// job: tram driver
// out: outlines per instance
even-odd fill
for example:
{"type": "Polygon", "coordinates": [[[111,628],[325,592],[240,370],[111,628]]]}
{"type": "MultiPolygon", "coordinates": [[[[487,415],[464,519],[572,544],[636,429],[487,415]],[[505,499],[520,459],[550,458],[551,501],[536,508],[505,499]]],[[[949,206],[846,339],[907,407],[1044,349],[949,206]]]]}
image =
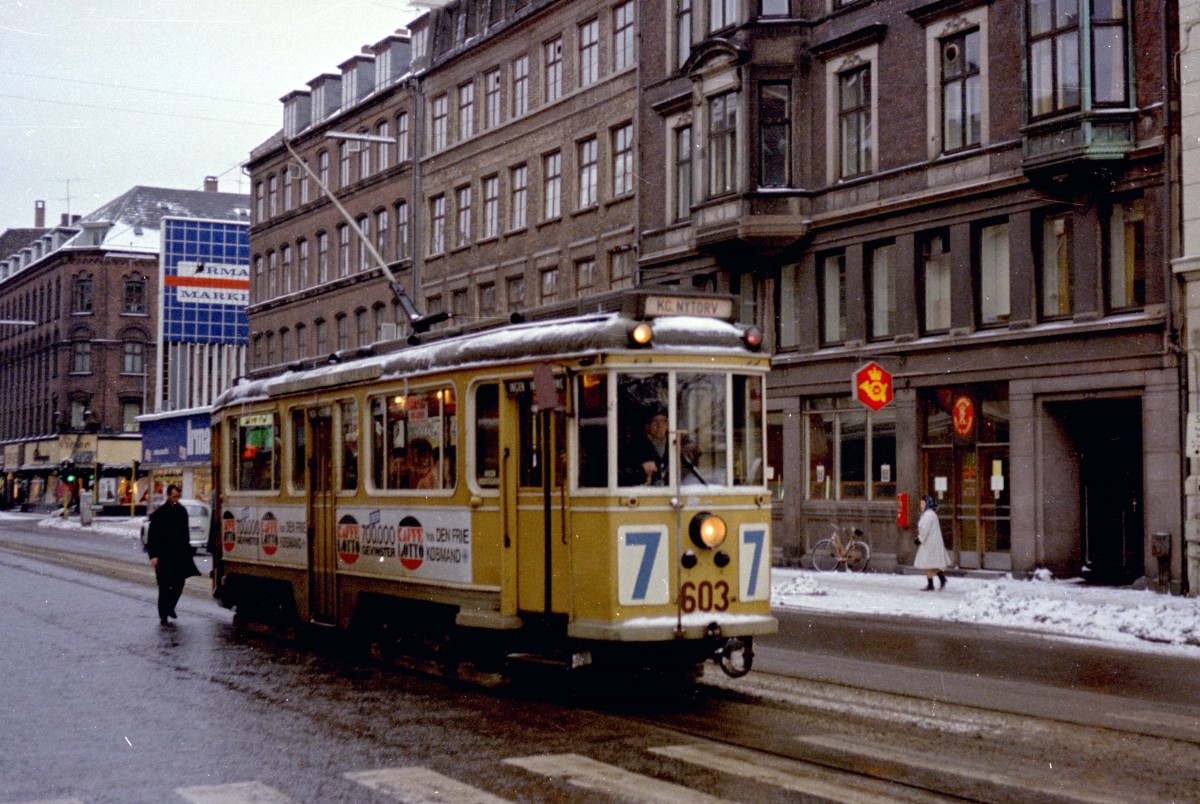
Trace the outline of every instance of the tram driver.
{"type": "Polygon", "coordinates": [[[669,480],[669,458],[668,439],[669,423],[667,409],[662,405],[656,405],[646,412],[641,432],[634,434],[622,447],[620,455],[620,484],[624,486],[640,485],[666,486],[669,480]]]}

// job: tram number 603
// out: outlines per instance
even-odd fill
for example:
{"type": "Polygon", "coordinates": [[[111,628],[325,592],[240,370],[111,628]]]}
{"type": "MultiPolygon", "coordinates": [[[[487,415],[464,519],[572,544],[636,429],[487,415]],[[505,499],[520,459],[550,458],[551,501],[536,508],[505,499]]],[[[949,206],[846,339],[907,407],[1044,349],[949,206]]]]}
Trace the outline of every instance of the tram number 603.
{"type": "Polygon", "coordinates": [[[719,581],[714,584],[704,580],[698,584],[688,581],[681,586],[681,608],[684,613],[690,613],[696,611],[726,611],[730,605],[728,584],[724,581],[719,581]]]}

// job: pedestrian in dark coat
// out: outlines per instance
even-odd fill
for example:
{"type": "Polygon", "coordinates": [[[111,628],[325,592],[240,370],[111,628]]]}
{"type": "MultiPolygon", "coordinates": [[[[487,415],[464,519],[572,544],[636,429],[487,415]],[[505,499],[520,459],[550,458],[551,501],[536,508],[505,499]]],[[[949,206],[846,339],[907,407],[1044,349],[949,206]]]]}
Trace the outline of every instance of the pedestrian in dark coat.
{"type": "Polygon", "coordinates": [[[167,490],[167,501],[151,514],[147,542],[147,549],[152,567],[154,567],[159,590],[158,607],[160,622],[164,626],[169,624],[168,618],[176,617],[175,607],[182,594],[186,578],[201,575],[193,560],[193,551],[189,542],[189,524],[187,510],[179,503],[180,493],[178,486],[170,485],[167,490]]]}

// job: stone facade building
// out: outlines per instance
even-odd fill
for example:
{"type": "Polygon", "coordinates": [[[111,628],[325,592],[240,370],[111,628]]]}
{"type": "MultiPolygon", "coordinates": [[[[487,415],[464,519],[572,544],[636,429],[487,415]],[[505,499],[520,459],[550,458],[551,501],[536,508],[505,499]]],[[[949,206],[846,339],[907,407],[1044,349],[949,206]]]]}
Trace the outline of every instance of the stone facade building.
{"type": "Polygon", "coordinates": [[[907,498],[911,526],[919,495],[935,496],[956,565],[1024,574],[1039,568],[1117,582],[1157,576],[1162,552],[1173,589],[1183,584],[1182,365],[1177,340],[1170,140],[1172,5],[1140,0],[664,0],[576,2],[459,0],[431,10],[409,26],[284,99],[284,136],[254,150],[249,165],[254,184],[252,362],[259,372],[368,345],[406,322],[378,266],[337,207],[306,179],[289,147],[321,177],[420,309],[453,313],[450,326],[524,311],[637,283],[678,284],[737,296],[742,318],[765,326],[774,351],[769,442],[779,559],[798,561],[835,521],[865,527],[879,568],[910,562],[913,547],[896,511],[907,498]],[[892,403],[873,411],[857,401],[851,378],[869,363],[891,381],[892,403]]]}

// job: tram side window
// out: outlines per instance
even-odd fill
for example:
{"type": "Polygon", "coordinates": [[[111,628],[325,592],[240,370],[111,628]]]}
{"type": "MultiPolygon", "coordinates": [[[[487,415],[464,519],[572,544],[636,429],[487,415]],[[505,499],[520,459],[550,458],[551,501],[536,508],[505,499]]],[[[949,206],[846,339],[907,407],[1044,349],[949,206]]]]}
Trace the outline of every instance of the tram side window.
{"type": "Polygon", "coordinates": [[[651,485],[666,486],[669,482],[669,382],[667,373],[644,375],[621,374],[618,378],[618,481],[621,486],[651,485]]]}
{"type": "Polygon", "coordinates": [[[231,433],[233,452],[237,459],[233,463],[235,474],[234,485],[238,490],[261,491],[278,490],[281,474],[279,427],[279,418],[276,413],[239,415],[235,432],[231,433]]]}
{"type": "Polygon", "coordinates": [[[292,410],[291,415],[292,432],[291,455],[291,482],[294,490],[301,491],[306,488],[306,454],[305,431],[305,415],[303,410],[292,410]]]}
{"type": "Polygon", "coordinates": [[[455,395],[451,387],[427,391],[378,397],[371,399],[372,431],[373,482],[376,488],[391,490],[425,490],[454,488],[456,475],[456,447],[457,435],[455,395]]]}
{"type": "Polygon", "coordinates": [[[578,377],[578,426],[579,440],[578,469],[578,486],[591,488],[608,486],[608,470],[607,375],[589,374],[578,377]]]}
{"type": "Polygon", "coordinates": [[[495,384],[479,385],[475,390],[474,428],[475,436],[475,466],[476,480],[479,486],[485,488],[497,488],[499,484],[500,467],[499,404],[499,386],[495,384]]]}
{"type": "Polygon", "coordinates": [[[734,472],[734,483],[741,485],[760,485],[764,484],[763,435],[764,398],[762,377],[734,375],[733,382],[734,472]]]}
{"type": "Polygon", "coordinates": [[[727,484],[728,444],[726,421],[726,375],[681,373],[677,376],[678,426],[681,431],[679,446],[681,484],[723,485],[727,484]]]}
{"type": "Polygon", "coordinates": [[[359,455],[359,429],[357,403],[353,400],[340,402],[341,418],[342,460],[340,489],[344,491],[352,491],[358,489],[359,455]]]}

